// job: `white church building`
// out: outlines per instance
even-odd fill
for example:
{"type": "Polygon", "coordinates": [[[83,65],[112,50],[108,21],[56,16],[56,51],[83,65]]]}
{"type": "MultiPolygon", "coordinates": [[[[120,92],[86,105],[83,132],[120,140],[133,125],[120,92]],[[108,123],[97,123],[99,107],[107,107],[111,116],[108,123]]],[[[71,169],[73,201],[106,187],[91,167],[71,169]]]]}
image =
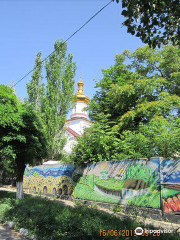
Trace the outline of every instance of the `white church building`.
{"type": "Polygon", "coordinates": [[[72,151],[73,146],[77,143],[76,138],[84,134],[84,129],[91,126],[91,122],[89,120],[88,115],[86,109],[90,101],[90,98],[84,94],[84,88],[83,90],[84,84],[81,77],[81,79],[77,84],[78,88],[77,92],[75,96],[75,104],[72,110],[72,115],[71,113],[70,119],[66,120],[65,129],[65,133],[67,140],[67,141],[64,147],[64,151],[68,154],[70,154],[72,151]]]}

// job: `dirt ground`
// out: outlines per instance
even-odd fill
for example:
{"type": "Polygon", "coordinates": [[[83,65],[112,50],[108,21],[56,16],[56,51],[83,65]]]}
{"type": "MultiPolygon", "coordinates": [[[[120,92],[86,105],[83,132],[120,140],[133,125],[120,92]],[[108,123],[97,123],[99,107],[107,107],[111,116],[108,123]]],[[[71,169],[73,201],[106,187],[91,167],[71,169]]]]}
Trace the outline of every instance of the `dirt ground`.
{"type": "Polygon", "coordinates": [[[10,229],[10,228],[5,225],[1,225],[0,223],[0,240],[22,240],[22,238],[21,238],[19,233],[15,232],[15,231],[10,229]]]}

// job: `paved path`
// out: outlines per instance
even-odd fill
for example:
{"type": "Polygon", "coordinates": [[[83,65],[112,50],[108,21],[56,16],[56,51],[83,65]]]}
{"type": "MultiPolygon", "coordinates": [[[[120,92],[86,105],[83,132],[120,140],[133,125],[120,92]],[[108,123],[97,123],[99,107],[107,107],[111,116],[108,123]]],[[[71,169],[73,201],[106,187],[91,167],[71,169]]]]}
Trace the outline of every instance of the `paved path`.
{"type": "Polygon", "coordinates": [[[16,189],[15,188],[11,189],[13,188],[0,187],[0,191],[14,192],[16,192],[16,189]]]}
{"type": "Polygon", "coordinates": [[[22,239],[19,234],[20,233],[17,233],[13,230],[9,229],[9,227],[0,224],[0,240],[22,240],[22,239]]]}

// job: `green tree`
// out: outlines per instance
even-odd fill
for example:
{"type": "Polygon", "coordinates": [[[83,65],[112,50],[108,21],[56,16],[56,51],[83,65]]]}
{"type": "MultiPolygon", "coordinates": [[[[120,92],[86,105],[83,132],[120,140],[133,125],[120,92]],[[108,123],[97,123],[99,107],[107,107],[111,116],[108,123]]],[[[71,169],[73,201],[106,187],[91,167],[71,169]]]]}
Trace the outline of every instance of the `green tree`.
{"type": "MultiPolygon", "coordinates": [[[[179,0],[122,0],[122,9],[123,9],[121,14],[127,19],[122,24],[127,27],[127,31],[133,35],[139,37],[145,43],[155,48],[156,46],[160,47],[162,43],[165,45],[171,43],[174,45],[180,45],[180,4],[179,0]]],[[[120,0],[116,0],[117,4],[120,0]]]]}
{"type": "Polygon", "coordinates": [[[46,143],[43,131],[42,130],[42,125],[39,119],[35,113],[32,108],[20,102],[20,101],[14,94],[12,89],[4,85],[0,85],[0,161],[3,168],[9,171],[16,173],[17,191],[17,197],[22,199],[22,195],[23,191],[22,188],[23,176],[26,164],[36,164],[41,162],[42,158],[46,157],[46,143]]]}
{"type": "Polygon", "coordinates": [[[85,129],[85,132],[83,136],[79,137],[78,138],[78,142],[73,149],[72,153],[70,156],[70,161],[73,161],[75,164],[83,166],[89,163],[95,162],[106,161],[114,160],[118,160],[118,153],[119,139],[117,138],[112,134],[107,134],[104,128],[101,124],[97,123],[88,129],[85,129]]]}
{"type": "Polygon", "coordinates": [[[126,130],[121,134],[120,139],[120,144],[119,148],[121,149],[120,154],[120,159],[137,159],[145,157],[149,158],[153,156],[162,156],[165,158],[179,158],[180,140],[180,128],[179,124],[180,118],[173,119],[170,121],[162,116],[154,116],[150,121],[150,122],[146,124],[140,123],[139,127],[137,131],[132,131],[126,130]]]}
{"type": "Polygon", "coordinates": [[[180,95],[180,70],[179,66],[180,60],[180,51],[179,47],[167,46],[160,50],[153,50],[146,46],[137,49],[135,52],[131,53],[128,50],[121,54],[116,55],[115,65],[108,69],[103,71],[104,76],[102,80],[98,82],[96,86],[98,90],[94,96],[90,104],[90,116],[93,121],[103,121],[111,127],[118,129],[120,134],[124,130],[137,130],[140,122],[143,123],[148,123],[154,115],[164,116],[166,119],[176,115],[179,113],[180,95]],[[129,64],[124,63],[128,58],[129,64]]]}
{"type": "Polygon", "coordinates": [[[31,80],[29,83],[27,83],[28,102],[28,103],[32,105],[36,111],[41,112],[42,98],[43,100],[44,94],[44,86],[42,83],[42,78],[43,80],[42,73],[43,64],[42,60],[41,53],[40,51],[36,56],[35,64],[34,69],[31,80]]]}
{"type": "Polygon", "coordinates": [[[155,154],[152,148],[150,139],[141,132],[136,131],[132,131],[126,130],[120,135],[120,142],[119,147],[120,151],[119,155],[119,159],[133,159],[148,158],[154,156],[155,156],[155,154]]]}
{"type": "Polygon", "coordinates": [[[173,117],[170,119],[165,118],[162,116],[154,116],[154,117],[148,124],[144,125],[140,125],[139,130],[145,137],[149,139],[149,147],[150,145],[153,152],[152,154],[155,155],[163,156],[165,158],[169,158],[173,157],[175,158],[179,158],[180,140],[180,118],[176,116],[175,118],[173,117]]]}
{"type": "MultiPolygon", "coordinates": [[[[94,143],[94,151],[92,151],[93,148],[87,144],[88,148],[80,152],[83,157],[84,151],[95,156],[93,161],[98,161],[97,157],[99,150],[96,146],[99,137],[102,135],[118,139],[118,146],[115,151],[119,153],[116,159],[136,159],[144,157],[157,156],[171,157],[179,152],[179,130],[180,92],[180,49],[177,47],[167,46],[160,50],[154,50],[146,46],[137,49],[133,54],[126,50],[123,54],[116,55],[115,61],[115,65],[106,70],[103,70],[104,77],[96,84],[97,90],[90,104],[90,116],[93,121],[95,126],[99,123],[104,132],[96,134],[92,133],[90,137],[91,139],[95,138],[94,143]],[[128,64],[125,64],[126,60],[128,60],[128,64]]],[[[106,156],[103,152],[100,157],[107,160],[106,156]]],[[[111,141],[107,147],[111,148],[111,141]]]]}
{"type": "Polygon", "coordinates": [[[45,65],[46,78],[47,82],[45,86],[41,84],[42,74],[41,76],[42,66],[41,55],[42,54],[38,53],[35,64],[35,69],[31,80],[27,87],[29,97],[28,102],[32,104],[39,113],[43,123],[43,125],[46,135],[48,147],[48,158],[55,159],[63,159],[63,151],[62,151],[65,141],[64,130],[64,126],[67,114],[71,107],[71,101],[73,97],[74,89],[74,79],[76,67],[72,54],[66,54],[67,50],[67,44],[63,41],[57,40],[54,45],[54,51],[46,62],[45,65]],[[36,105],[40,106],[37,109],[36,105]]]}

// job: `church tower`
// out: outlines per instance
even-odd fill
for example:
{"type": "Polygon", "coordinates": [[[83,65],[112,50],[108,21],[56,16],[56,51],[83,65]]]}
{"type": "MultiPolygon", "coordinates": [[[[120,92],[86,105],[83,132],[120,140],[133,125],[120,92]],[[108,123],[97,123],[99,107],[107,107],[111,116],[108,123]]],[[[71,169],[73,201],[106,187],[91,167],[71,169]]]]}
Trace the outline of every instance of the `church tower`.
{"type": "Polygon", "coordinates": [[[82,77],[79,82],[77,84],[78,88],[77,93],[75,97],[75,105],[72,110],[72,113],[71,118],[75,118],[73,117],[80,118],[84,118],[88,119],[88,117],[86,109],[90,101],[90,98],[85,95],[84,92],[84,88],[83,90],[84,84],[82,80],[82,77]]]}
{"type": "Polygon", "coordinates": [[[70,117],[71,118],[66,121],[66,127],[65,125],[66,132],[67,142],[64,148],[65,152],[69,154],[70,153],[72,148],[76,143],[76,137],[83,135],[84,131],[85,128],[90,127],[91,123],[88,118],[88,114],[86,109],[90,101],[90,98],[84,94],[84,84],[81,77],[79,82],[77,84],[78,88],[77,92],[75,96],[75,102],[74,106],[72,110],[72,113],[70,117]]]}

